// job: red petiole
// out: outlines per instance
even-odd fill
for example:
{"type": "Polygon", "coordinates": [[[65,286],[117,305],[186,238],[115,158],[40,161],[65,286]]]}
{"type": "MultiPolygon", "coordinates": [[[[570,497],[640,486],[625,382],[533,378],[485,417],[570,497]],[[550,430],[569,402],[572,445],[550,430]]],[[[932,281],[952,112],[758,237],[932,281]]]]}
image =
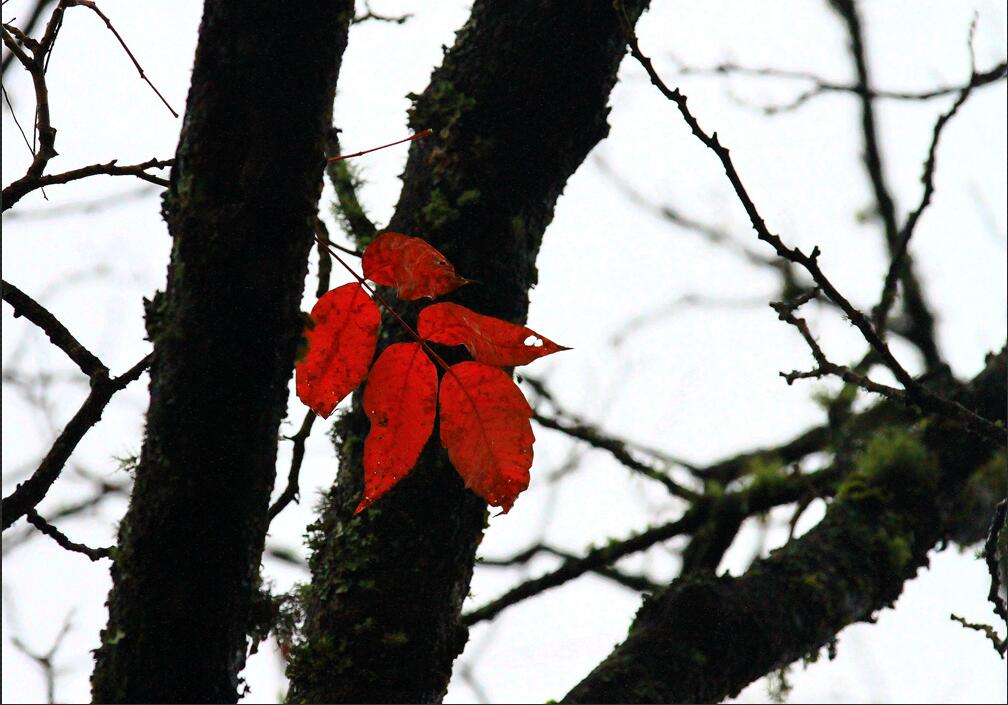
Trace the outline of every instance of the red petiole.
{"type": "Polygon", "coordinates": [[[332,257],[344,267],[372,296],[378,302],[395,318],[402,328],[409,333],[441,368],[445,373],[449,372],[449,366],[428,344],[381,296],[378,292],[367,283],[365,279],[356,273],[337,253],[330,243],[324,241],[316,235],[316,241],[325,247],[332,257]]]}

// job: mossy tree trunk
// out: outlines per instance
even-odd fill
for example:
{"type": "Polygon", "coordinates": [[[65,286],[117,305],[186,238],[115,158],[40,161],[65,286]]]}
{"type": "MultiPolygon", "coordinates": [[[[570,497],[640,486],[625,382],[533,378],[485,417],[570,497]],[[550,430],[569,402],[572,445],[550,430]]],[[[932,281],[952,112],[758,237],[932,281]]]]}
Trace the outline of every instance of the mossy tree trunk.
{"type": "Polygon", "coordinates": [[[245,658],[250,603],[256,587],[267,522],[267,507],[274,480],[278,427],[286,409],[287,389],[301,328],[299,312],[324,164],[324,140],[330,121],[336,78],[353,9],[352,0],[318,3],[206,0],[185,117],[163,211],[173,243],[166,290],[147,306],[147,326],[154,348],[146,432],[129,509],[120,527],[107,624],[92,680],[94,699],[103,702],[235,702],[245,658]]]}
{"type": "MultiPolygon", "coordinates": [[[[607,103],[626,44],[616,13],[608,0],[574,4],[560,0],[483,1],[475,2],[471,16],[410,113],[413,128],[433,128],[434,137],[414,144],[409,154],[401,197],[388,228],[424,237],[446,254],[460,273],[481,283],[461,288],[449,298],[484,313],[520,323],[526,319],[529,289],[536,281],[535,257],[563,186],[594,145],[607,135],[607,103]]],[[[352,516],[362,488],[361,452],[369,424],[357,404],[336,426],[341,459],[338,482],[325,500],[322,515],[312,532],[312,583],[307,605],[306,642],[297,648],[289,671],[293,702],[432,702],[444,696],[454,660],[468,638],[458,619],[487,517],[486,502],[465,489],[437,441],[437,429],[413,472],[385,497],[359,516],[352,516]]],[[[382,345],[402,338],[394,324],[390,324],[382,345]]],[[[627,3],[629,14],[636,20],[646,2],[627,3]]]]}

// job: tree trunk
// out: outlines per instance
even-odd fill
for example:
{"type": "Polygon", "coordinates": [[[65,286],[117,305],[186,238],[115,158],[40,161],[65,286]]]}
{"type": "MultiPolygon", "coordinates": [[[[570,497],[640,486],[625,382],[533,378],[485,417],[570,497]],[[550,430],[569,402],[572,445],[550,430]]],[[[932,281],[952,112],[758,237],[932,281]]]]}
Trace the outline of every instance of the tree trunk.
{"type": "MultiPolygon", "coordinates": [[[[608,0],[574,4],[557,0],[480,1],[410,114],[413,128],[433,128],[434,136],[412,146],[403,179],[405,184],[389,229],[424,237],[446,254],[460,273],[481,283],[461,288],[448,298],[483,313],[523,323],[528,309],[528,290],[536,281],[535,258],[556,202],[568,178],[607,131],[607,103],[626,44],[617,16],[608,0]]],[[[336,433],[341,459],[338,481],[324,502],[322,517],[311,531],[313,579],[306,602],[305,642],[295,649],[290,669],[292,702],[437,702],[445,693],[452,665],[469,636],[458,616],[470,582],[475,554],[488,516],[485,502],[465,489],[437,440],[437,428],[414,470],[388,494],[357,517],[352,514],[362,491],[361,454],[368,424],[358,405],[337,424],[336,433]]],[[[385,321],[382,346],[404,338],[393,322],[385,321]]],[[[647,2],[626,3],[634,21],[647,2]]],[[[407,317],[415,316],[417,306],[402,307],[407,317]]]]}
{"type": "Polygon", "coordinates": [[[235,702],[245,655],[250,602],[256,588],[267,522],[267,506],[274,480],[278,428],[286,408],[288,382],[301,329],[300,304],[321,184],[324,148],[338,69],[352,12],[352,0],[324,3],[233,2],[206,0],[186,113],[163,211],[173,243],[166,290],[147,305],[147,327],[154,349],[146,433],[129,508],[120,526],[109,609],[91,685],[96,702],[235,702]]]}

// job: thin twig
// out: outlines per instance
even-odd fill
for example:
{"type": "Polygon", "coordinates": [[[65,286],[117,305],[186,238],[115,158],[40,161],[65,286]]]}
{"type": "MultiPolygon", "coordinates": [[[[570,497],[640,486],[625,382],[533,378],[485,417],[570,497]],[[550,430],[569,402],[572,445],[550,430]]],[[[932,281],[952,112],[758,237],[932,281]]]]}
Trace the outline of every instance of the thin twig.
{"type": "Polygon", "coordinates": [[[374,12],[371,8],[370,3],[365,0],[363,13],[354,17],[351,22],[351,25],[359,24],[370,21],[375,21],[400,25],[403,24],[413,17],[412,13],[394,16],[384,15],[374,12]]]}
{"type": "Polygon", "coordinates": [[[625,467],[662,484],[671,495],[693,502],[700,498],[697,493],[679,484],[661,470],[646,464],[633,457],[624,441],[606,436],[590,425],[565,422],[534,411],[533,419],[540,425],[560,432],[587,443],[591,446],[608,452],[625,467]]]}
{"type": "Polygon", "coordinates": [[[152,355],[147,355],[122,375],[112,378],[98,374],[91,378],[91,390],[85,401],[57,438],[31,477],[19,484],[11,494],[2,500],[2,527],[4,531],[21,517],[25,515],[42,501],[52,485],[60,475],[69,457],[81,439],[101,418],[104,410],[113,395],[138,378],[149,366],[152,355]]]}
{"type": "Polygon", "coordinates": [[[119,33],[114,27],[109,19],[97,6],[92,0],[74,0],[73,4],[79,5],[90,9],[102,20],[118,41],[137,70],[141,79],[145,81],[175,118],[179,117],[178,113],[176,112],[157,88],[147,77],[142,67],[119,33]]]}
{"type": "Polygon", "coordinates": [[[826,356],[812,334],[805,320],[794,315],[794,311],[803,304],[816,297],[819,289],[813,289],[792,302],[773,302],[769,304],[778,314],[779,319],[788,323],[797,329],[809,347],[817,364],[816,368],[810,371],[794,371],[780,374],[790,385],[799,379],[821,378],[828,375],[833,375],[839,377],[848,383],[891,399],[904,399],[904,393],[899,389],[878,383],[844,366],[831,362],[826,356]]]}
{"type": "Polygon", "coordinates": [[[462,623],[467,626],[493,618],[507,607],[605,566],[610,566],[622,558],[647,549],[674,537],[695,532],[703,526],[713,514],[739,512],[747,517],[781,505],[793,502],[813,488],[834,487],[838,477],[837,468],[828,468],[812,474],[787,478],[779,483],[765,484],[756,483],[742,490],[717,497],[705,497],[696,503],[679,519],[646,530],[619,541],[611,541],[604,547],[594,548],[581,557],[566,560],[559,568],[544,575],[516,586],[500,597],[473,611],[462,615],[462,623]]]}
{"type": "Polygon", "coordinates": [[[15,286],[0,279],[2,286],[2,297],[13,309],[14,318],[23,317],[42,330],[53,344],[65,353],[87,377],[103,376],[107,377],[109,372],[107,367],[94,355],[81,344],[57,318],[44,307],[15,286]]]}
{"type": "Polygon", "coordinates": [[[153,158],[141,163],[120,166],[115,159],[106,163],[89,165],[61,173],[35,176],[26,175],[3,189],[3,209],[6,210],[14,205],[25,195],[36,189],[55,184],[63,184],[97,175],[122,176],[132,176],[156,185],[166,187],[170,184],[167,179],[147,173],[147,169],[162,169],[172,167],[175,159],[160,160],[153,158]]]}
{"type": "Polygon", "coordinates": [[[965,628],[982,633],[992,644],[996,652],[1003,658],[1008,650],[1008,640],[1000,638],[994,628],[990,625],[970,622],[962,617],[955,614],[950,614],[950,619],[959,623],[965,628]]]}
{"type": "MultiPolygon", "coordinates": [[[[948,111],[940,115],[934,126],[921,180],[924,187],[921,199],[915,209],[910,212],[897,238],[897,242],[891,254],[891,261],[884,282],[880,301],[873,310],[873,325],[883,335],[887,325],[887,319],[895,298],[897,280],[900,278],[906,264],[908,247],[918,221],[925,209],[929,206],[934,190],[934,178],[937,148],[944,127],[959,110],[969,97],[973,87],[972,82],[966,85],[948,111]]],[[[971,24],[968,42],[971,66],[971,75],[976,75],[973,39],[976,25],[975,21],[971,24]]]]}
{"type": "MultiPolygon", "coordinates": [[[[848,34],[850,55],[854,64],[858,83],[866,92],[859,97],[861,112],[861,130],[864,142],[862,160],[876,203],[890,259],[894,258],[899,247],[900,235],[896,205],[887,181],[873,99],[866,93],[871,90],[871,79],[868,65],[864,35],[857,7],[852,0],[831,0],[831,4],[844,23],[848,34]]],[[[903,289],[903,305],[910,323],[904,335],[920,351],[929,370],[938,369],[943,363],[935,338],[934,317],[926,301],[910,257],[903,255],[901,266],[896,270],[903,289]]]]}
{"type": "Polygon", "coordinates": [[[268,520],[272,521],[291,501],[299,502],[299,475],[305,452],[305,445],[317,415],[311,410],[307,410],[301,426],[295,435],[289,438],[293,443],[292,458],[286,487],[268,511],[268,520]]]}
{"type": "MultiPolygon", "coordinates": [[[[21,31],[24,36],[30,36],[49,5],[52,4],[53,0],[36,0],[28,17],[28,19],[21,31]]],[[[15,57],[12,52],[4,56],[2,62],[2,70],[0,70],[0,75],[5,75],[8,68],[15,57]]]]}
{"type": "Polygon", "coordinates": [[[674,103],[694,135],[717,156],[759,239],[771,245],[779,256],[799,265],[807,271],[824,294],[837,305],[861,333],[870,346],[878,352],[881,362],[887,366],[906,391],[908,401],[927,411],[934,412],[953,418],[978,435],[999,445],[1005,444],[1008,439],[1005,429],[982,417],[958,403],[938,396],[918,383],[897,360],[885,342],[879,336],[865,315],[848,301],[825,275],[817,263],[821,251],[816,246],[808,255],[796,247],[788,248],[778,235],[771,233],[742,182],[726,148],[720,143],[717,133],[707,134],[687,107],[687,98],[677,89],[670,89],[658,75],[650,59],[641,52],[638,42],[620,1],[613,0],[622,20],[632,55],[646,71],[651,81],[665,97],[674,103]]]}
{"type": "Polygon", "coordinates": [[[602,548],[595,548],[582,557],[564,562],[559,568],[540,577],[520,584],[495,600],[462,616],[462,623],[467,626],[493,618],[508,607],[585,574],[615,563],[619,559],[645,549],[696,528],[699,524],[699,512],[689,512],[681,519],[651,528],[621,541],[613,542],[602,548]]]}
{"type": "MultiPolygon", "coordinates": [[[[539,543],[509,557],[503,558],[479,558],[477,565],[488,567],[510,567],[526,564],[536,556],[540,554],[545,554],[568,560],[577,560],[578,556],[545,544],[539,543]]],[[[636,575],[628,573],[612,566],[604,566],[594,570],[597,574],[632,590],[640,592],[655,592],[662,586],[643,575],[636,575]]]]}
{"type": "MultiPolygon", "coordinates": [[[[33,661],[42,669],[46,683],[47,703],[56,703],[55,690],[57,669],[54,663],[56,654],[62,645],[72,626],[73,609],[65,617],[61,627],[48,650],[43,653],[37,652],[28,647],[21,637],[16,628],[9,638],[12,645],[33,661]]],[[[9,601],[5,591],[5,615],[10,615],[13,623],[14,606],[9,601]]]]}
{"type": "Polygon", "coordinates": [[[886,99],[908,101],[926,101],[958,93],[967,88],[974,88],[990,84],[1005,78],[1008,73],[1008,62],[1002,61],[986,71],[974,72],[966,85],[958,86],[945,85],[925,91],[906,91],[875,89],[859,83],[849,84],[832,81],[810,72],[768,67],[748,67],[728,61],[709,67],[690,67],[674,59],[678,65],[677,71],[681,75],[736,75],[799,81],[811,83],[811,87],[797,95],[794,99],[782,104],[754,106],[769,116],[795,110],[817,96],[832,93],[848,93],[867,99],[886,99]]]}
{"type": "Polygon", "coordinates": [[[35,510],[31,509],[26,514],[26,519],[42,533],[51,538],[61,547],[71,552],[79,553],[86,556],[93,562],[106,558],[112,558],[112,547],[91,548],[83,544],[72,541],[64,534],[40,516],[35,510]]]}

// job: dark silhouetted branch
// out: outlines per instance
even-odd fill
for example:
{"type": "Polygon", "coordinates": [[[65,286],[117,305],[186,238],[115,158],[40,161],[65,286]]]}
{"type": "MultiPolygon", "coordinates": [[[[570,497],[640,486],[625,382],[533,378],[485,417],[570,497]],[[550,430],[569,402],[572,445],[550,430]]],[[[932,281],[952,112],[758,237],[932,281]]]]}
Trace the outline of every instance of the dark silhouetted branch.
{"type": "Polygon", "coordinates": [[[633,457],[626,442],[602,434],[598,429],[586,424],[564,421],[535,412],[533,418],[539,425],[555,430],[587,443],[591,446],[608,452],[625,467],[662,484],[671,495],[690,501],[697,501],[698,494],[674,481],[666,472],[642,462],[633,457]]]}
{"type": "Polygon", "coordinates": [[[12,306],[15,318],[22,316],[42,330],[54,345],[64,352],[80,369],[87,377],[108,376],[108,368],[80,343],[58,319],[46,309],[15,286],[2,280],[2,299],[12,306]]]}
{"type": "Polygon", "coordinates": [[[755,106],[769,116],[795,110],[818,96],[834,93],[853,94],[865,99],[887,99],[905,101],[926,101],[958,93],[965,89],[988,85],[1005,78],[1008,71],[1008,63],[1002,61],[986,71],[974,72],[967,84],[958,86],[946,85],[924,91],[903,91],[875,89],[860,83],[851,84],[832,81],[810,72],[767,67],[747,67],[730,61],[707,67],[693,67],[685,65],[676,59],[678,74],[683,75],[733,75],[798,81],[808,83],[812,86],[788,102],[780,104],[755,106]]]}
{"type": "Polygon", "coordinates": [[[317,415],[314,411],[310,410],[305,414],[302,424],[297,433],[289,438],[293,443],[292,458],[285,489],[269,509],[268,518],[271,522],[291,501],[297,502],[299,497],[299,475],[305,452],[305,445],[317,415]]]}
{"type": "Polygon", "coordinates": [[[19,484],[11,494],[2,500],[2,526],[4,530],[35,507],[46,495],[49,489],[59,476],[72,452],[83,437],[101,418],[104,410],[113,395],[137,379],[148,368],[152,355],[148,355],[120,376],[113,378],[100,374],[91,377],[91,391],[80,408],[67,424],[30,478],[19,484]]]}
{"type": "Polygon", "coordinates": [[[880,337],[866,316],[843,296],[821,270],[818,263],[820,251],[816,246],[808,255],[796,247],[787,247],[778,235],[771,233],[744,185],[731,159],[729,150],[720,143],[716,132],[709,134],[703,130],[687,106],[687,98],[677,89],[670,89],[657,73],[650,59],[643,54],[630,25],[625,25],[632,56],[642,65],[652,82],[665,97],[674,103],[694,135],[717,156],[759,239],[771,245],[779,256],[804,268],[825,295],[840,308],[902,385],[909,401],[927,412],[936,412],[955,419],[974,432],[1001,446],[1008,437],[1004,429],[957,403],[938,396],[913,379],[895,357],[884,340],[880,337]]]}
{"type": "Polygon", "coordinates": [[[112,547],[93,548],[73,541],[39,515],[33,508],[26,513],[26,520],[42,533],[51,538],[61,547],[71,552],[79,553],[86,556],[93,562],[105,558],[112,558],[112,547]]]}
{"type": "MultiPolygon", "coordinates": [[[[478,558],[478,565],[489,567],[510,567],[527,564],[531,560],[538,555],[545,554],[571,561],[577,561],[578,557],[570,553],[545,544],[540,543],[506,558],[478,558]]],[[[641,575],[634,575],[611,566],[603,566],[594,570],[598,574],[626,587],[639,592],[646,591],[654,591],[660,585],[641,575]]]]}

